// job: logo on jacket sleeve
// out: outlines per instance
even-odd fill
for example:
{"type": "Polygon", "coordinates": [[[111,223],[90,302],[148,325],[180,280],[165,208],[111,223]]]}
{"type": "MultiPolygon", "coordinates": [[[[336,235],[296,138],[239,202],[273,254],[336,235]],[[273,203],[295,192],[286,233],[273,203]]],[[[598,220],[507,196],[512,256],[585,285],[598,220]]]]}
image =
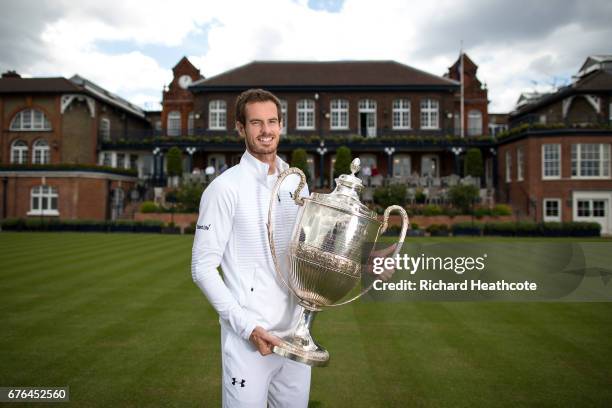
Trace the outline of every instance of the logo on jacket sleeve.
{"type": "Polygon", "coordinates": [[[200,224],[196,225],[196,229],[201,230],[208,230],[210,229],[212,224],[204,225],[198,225],[200,224]]]}

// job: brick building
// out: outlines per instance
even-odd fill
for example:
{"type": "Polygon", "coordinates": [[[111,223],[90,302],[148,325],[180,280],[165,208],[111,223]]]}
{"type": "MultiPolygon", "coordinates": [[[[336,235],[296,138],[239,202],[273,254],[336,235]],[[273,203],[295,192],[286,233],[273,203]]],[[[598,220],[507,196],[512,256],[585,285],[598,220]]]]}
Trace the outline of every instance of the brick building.
{"type": "MultiPolygon", "coordinates": [[[[281,100],[283,108],[283,138],[279,150],[286,160],[296,147],[307,149],[310,173],[318,186],[329,186],[333,177],[334,150],[341,145],[348,145],[363,163],[385,176],[402,178],[414,175],[441,177],[460,172],[463,153],[472,145],[481,148],[492,170],[491,140],[486,140],[487,93],[476,77],[477,68],[466,55],[464,64],[466,71],[465,123],[468,131],[465,140],[459,140],[459,82],[451,78],[457,75],[458,65],[452,65],[446,77],[436,76],[393,61],[285,62],[256,61],[206,79],[185,58],[175,67],[173,80],[163,98],[162,125],[167,138],[156,145],[153,178],[164,181],[164,153],[175,144],[184,148],[188,169],[211,167],[218,173],[222,167],[236,164],[244,148],[234,129],[235,119],[233,109],[236,96],[250,87],[262,87],[275,93],[281,100]],[[181,80],[199,77],[188,89],[181,88],[181,80]],[[197,140],[202,135],[208,140],[197,140]]],[[[103,148],[117,149],[123,146],[108,143],[103,148]]],[[[489,187],[493,182],[493,170],[488,175],[489,187]]]]}
{"type": "Polygon", "coordinates": [[[519,213],[539,221],[595,221],[601,224],[603,233],[612,234],[612,180],[610,172],[610,152],[612,140],[612,56],[596,56],[588,58],[571,84],[553,93],[531,97],[526,103],[524,97],[518,109],[509,115],[511,129],[508,136],[499,141],[497,152],[499,159],[498,198],[511,204],[519,213]]]}
{"type": "Polygon", "coordinates": [[[127,193],[133,190],[137,181],[136,172],[129,170],[137,167],[138,156],[125,155],[104,155],[103,167],[98,165],[99,143],[121,137],[129,138],[151,128],[143,110],[87,80],[78,76],[71,78],[22,78],[15,72],[4,73],[0,81],[0,200],[2,218],[19,217],[58,217],[64,219],[108,219],[120,216],[126,201],[127,193]]]}
{"type": "Polygon", "coordinates": [[[611,110],[612,77],[610,57],[600,56],[589,57],[571,85],[549,94],[524,94],[512,114],[488,114],[487,89],[477,77],[477,66],[465,53],[440,77],[391,61],[287,62],[256,61],[206,79],[185,57],[173,69],[173,79],[162,95],[162,110],[146,112],[83,78],[23,78],[7,72],[0,81],[0,148],[2,217],[49,216],[64,218],[112,219],[120,214],[129,198],[140,199],[144,188],[166,185],[165,154],[173,145],[183,149],[185,174],[211,167],[215,173],[238,162],[245,145],[234,130],[234,100],[242,90],[259,86],[274,92],[282,100],[283,131],[279,152],[286,160],[297,147],[307,150],[313,189],[331,186],[336,149],[344,144],[368,166],[380,174],[382,182],[406,183],[410,190],[423,189],[434,197],[448,187],[445,183],[462,175],[464,155],[469,148],[479,148],[484,159],[485,177],[474,182],[499,201],[510,203],[520,215],[537,220],[590,220],[602,223],[604,232],[611,232],[612,185],[610,179],[611,110]],[[461,118],[461,77],[463,81],[463,122],[461,118]]]}

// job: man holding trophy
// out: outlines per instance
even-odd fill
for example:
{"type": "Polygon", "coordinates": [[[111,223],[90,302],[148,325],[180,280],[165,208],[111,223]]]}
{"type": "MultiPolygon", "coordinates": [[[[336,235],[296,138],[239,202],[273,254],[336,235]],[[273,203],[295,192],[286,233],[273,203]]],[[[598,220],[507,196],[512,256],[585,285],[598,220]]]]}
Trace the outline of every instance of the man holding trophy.
{"type": "MultiPolygon", "coordinates": [[[[274,95],[261,89],[251,89],[242,93],[236,100],[236,127],[247,146],[239,164],[227,170],[213,181],[203,193],[192,252],[192,277],[220,316],[222,351],[222,395],[223,407],[307,407],[310,386],[310,366],[293,361],[272,353],[272,348],[280,343],[280,339],[269,332],[282,336],[290,333],[295,327],[301,311],[298,300],[277,280],[268,242],[266,224],[271,193],[280,172],[289,166],[276,155],[281,129],[281,104],[274,95]],[[217,270],[220,264],[223,271],[223,281],[217,270]]],[[[278,236],[289,238],[298,209],[289,193],[296,189],[298,180],[288,180],[286,189],[279,192],[277,200],[283,219],[279,224],[278,236]]]]}
{"type": "Polygon", "coordinates": [[[359,158],[351,164],[352,174],[342,174],[336,180],[336,187],[331,194],[314,193],[308,197],[305,176],[301,170],[289,167],[276,154],[282,124],[280,101],[265,90],[253,89],[241,93],[236,102],[236,127],[247,146],[239,164],[215,179],[203,193],[192,253],[192,277],[220,315],[223,377],[222,384],[223,405],[230,407],[307,407],[310,384],[310,366],[327,366],[330,354],[314,340],[310,332],[316,314],[325,308],[343,305],[359,298],[373,287],[362,278],[373,278],[369,264],[370,256],[396,255],[401,249],[408,225],[408,218],[403,208],[393,204],[385,210],[383,222],[358,198],[364,184],[355,174],[359,171],[359,158]],[[402,221],[399,243],[381,251],[371,252],[386,229],[391,211],[399,211],[402,221]],[[223,270],[224,281],[217,272],[219,264],[223,270]]]}

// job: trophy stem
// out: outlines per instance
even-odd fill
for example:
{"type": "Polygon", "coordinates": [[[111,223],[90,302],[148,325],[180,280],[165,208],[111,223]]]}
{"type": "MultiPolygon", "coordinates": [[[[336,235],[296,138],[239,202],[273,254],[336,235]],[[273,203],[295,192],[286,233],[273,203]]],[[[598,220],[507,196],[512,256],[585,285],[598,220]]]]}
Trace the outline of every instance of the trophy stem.
{"type": "Polygon", "coordinates": [[[310,333],[310,329],[318,311],[303,309],[300,315],[298,324],[293,334],[282,338],[282,345],[273,347],[273,352],[279,355],[290,359],[299,362],[312,366],[326,366],[329,361],[329,353],[316,342],[312,337],[310,333]]]}

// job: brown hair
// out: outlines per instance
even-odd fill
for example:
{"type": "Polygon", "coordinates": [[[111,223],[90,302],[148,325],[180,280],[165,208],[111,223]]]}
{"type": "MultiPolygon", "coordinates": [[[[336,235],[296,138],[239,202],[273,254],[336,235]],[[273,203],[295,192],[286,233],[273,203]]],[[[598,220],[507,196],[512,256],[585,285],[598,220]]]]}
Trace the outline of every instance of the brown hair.
{"type": "Polygon", "coordinates": [[[281,119],[281,110],[282,110],[280,102],[278,98],[270,92],[262,89],[248,89],[240,94],[237,98],[235,106],[236,112],[236,120],[245,126],[246,118],[246,106],[248,103],[272,101],[276,105],[279,122],[281,119]]]}

